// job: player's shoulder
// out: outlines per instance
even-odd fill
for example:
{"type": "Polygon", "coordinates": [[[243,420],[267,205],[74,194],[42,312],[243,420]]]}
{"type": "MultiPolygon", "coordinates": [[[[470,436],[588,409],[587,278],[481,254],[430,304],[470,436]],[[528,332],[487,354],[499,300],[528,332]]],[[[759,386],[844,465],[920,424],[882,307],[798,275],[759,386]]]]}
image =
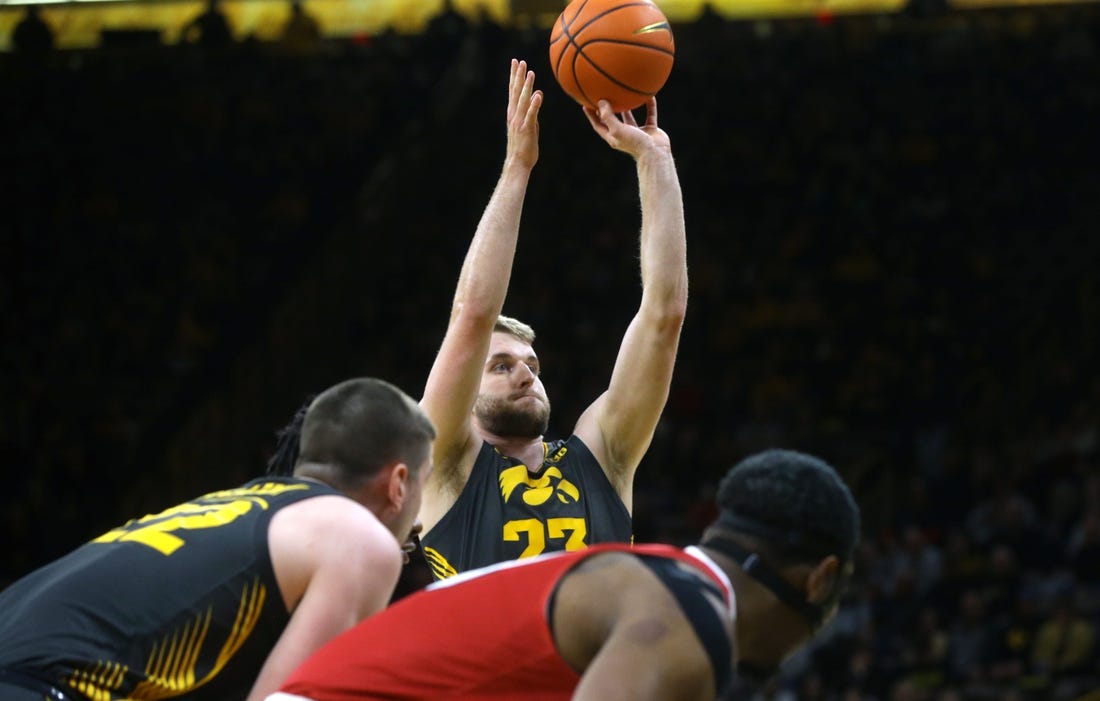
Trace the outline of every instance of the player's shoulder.
{"type": "Polygon", "coordinates": [[[574,462],[579,461],[600,463],[594,452],[582,435],[575,432],[564,438],[544,441],[547,463],[558,463],[567,459],[574,462]]]}
{"type": "Polygon", "coordinates": [[[400,554],[400,546],[388,528],[365,506],[345,495],[339,494],[325,494],[291,504],[283,508],[273,519],[273,529],[294,537],[317,539],[317,547],[327,547],[332,541],[349,544],[359,542],[376,543],[384,550],[392,549],[400,554]]]}
{"type": "Polygon", "coordinates": [[[591,554],[577,566],[576,571],[590,572],[615,584],[614,589],[617,596],[626,596],[630,591],[647,598],[657,592],[675,590],[680,591],[691,590],[708,591],[724,605],[728,605],[728,588],[719,578],[708,570],[708,565],[684,550],[675,546],[660,544],[641,544],[637,545],[603,544],[590,547],[591,554]]]}
{"type": "Polygon", "coordinates": [[[650,574],[650,569],[643,560],[644,555],[627,544],[599,544],[589,547],[585,556],[573,569],[571,573],[577,573],[599,580],[604,580],[615,585],[611,589],[613,596],[620,596],[628,590],[646,590],[656,583],[650,574]]]}
{"type": "Polygon", "coordinates": [[[608,630],[617,628],[625,631],[642,629],[664,631],[662,638],[677,644],[685,640],[699,640],[692,653],[683,655],[682,666],[689,657],[697,673],[708,669],[711,663],[705,653],[710,641],[716,641],[716,649],[724,641],[728,649],[730,632],[728,605],[710,579],[690,559],[675,556],[680,549],[669,547],[667,551],[656,548],[641,552],[626,548],[594,552],[575,567],[563,581],[557,592],[559,604],[563,604],[561,618],[555,613],[555,623],[577,625],[579,634],[589,630],[599,639],[606,639],[608,630]]]}
{"type": "Polygon", "coordinates": [[[355,513],[361,510],[367,511],[366,507],[356,501],[346,494],[340,493],[322,493],[288,504],[281,509],[282,513],[296,513],[304,515],[315,515],[319,517],[326,513],[337,512],[344,516],[355,513]]]}
{"type": "MultiPolygon", "coordinates": [[[[307,589],[315,586],[326,587],[351,601],[351,582],[367,583],[396,581],[403,559],[400,545],[395,537],[368,508],[343,495],[328,494],[290,504],[273,516],[267,535],[270,556],[280,588],[292,611],[307,589]]],[[[356,595],[365,596],[371,592],[371,587],[365,586],[356,595]]]]}

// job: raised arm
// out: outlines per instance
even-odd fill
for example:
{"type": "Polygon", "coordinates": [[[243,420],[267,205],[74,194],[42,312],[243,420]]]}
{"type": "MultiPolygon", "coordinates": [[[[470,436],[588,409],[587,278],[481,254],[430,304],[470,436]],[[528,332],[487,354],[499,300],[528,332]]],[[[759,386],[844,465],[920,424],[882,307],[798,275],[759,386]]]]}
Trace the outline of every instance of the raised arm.
{"type": "Polygon", "coordinates": [[[605,101],[601,101],[599,112],[585,107],[585,113],[595,131],[614,148],[631,154],[636,160],[642,217],[640,248],[642,301],[622,340],[608,389],[583,413],[574,431],[591,449],[629,509],[632,504],[632,484],[635,471],[648,448],[668,396],[688,295],[685,224],[681,190],[668,137],[658,126],[656,99],[648,100],[646,121],[640,128],[630,111],[616,116],[605,101]]]}
{"type": "Polygon", "coordinates": [[[273,517],[268,536],[272,562],[281,592],[269,592],[267,596],[281,596],[292,616],[287,626],[267,658],[246,701],[258,701],[275,692],[294,669],[326,642],[387,605],[399,579],[403,557],[401,548],[394,536],[375,516],[359,504],[341,496],[319,496],[284,508],[273,517]]]}
{"type": "Polygon", "coordinates": [[[525,62],[512,59],[507,117],[507,150],[500,178],[485,209],[467,253],[458,281],[447,331],[428,378],[421,404],[436,427],[437,436],[433,446],[434,469],[425,490],[421,516],[425,531],[429,530],[453,503],[465,482],[481,443],[472,429],[471,414],[478,392],[494,323],[502,310],[510,278],[525,194],[531,171],[538,158],[538,114],[543,94],[534,88],[534,73],[528,70],[525,62]]]}

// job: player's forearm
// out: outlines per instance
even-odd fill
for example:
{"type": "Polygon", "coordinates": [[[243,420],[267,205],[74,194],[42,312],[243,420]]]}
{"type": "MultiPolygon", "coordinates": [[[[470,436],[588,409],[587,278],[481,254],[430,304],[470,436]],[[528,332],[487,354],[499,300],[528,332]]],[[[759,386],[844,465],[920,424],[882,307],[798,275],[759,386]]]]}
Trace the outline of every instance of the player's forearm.
{"type": "Polygon", "coordinates": [[[517,243],[523,205],[531,170],[528,166],[507,161],[482,216],[464,261],[456,291],[453,309],[455,315],[462,309],[465,313],[495,318],[502,309],[508,286],[517,243]]]}
{"type": "Polygon", "coordinates": [[[657,313],[678,325],[686,311],[688,291],[688,280],[686,256],[686,231],[681,189],[671,152],[664,149],[654,149],[638,158],[637,165],[642,216],[640,255],[643,290],[643,304],[649,312],[657,313]]]}

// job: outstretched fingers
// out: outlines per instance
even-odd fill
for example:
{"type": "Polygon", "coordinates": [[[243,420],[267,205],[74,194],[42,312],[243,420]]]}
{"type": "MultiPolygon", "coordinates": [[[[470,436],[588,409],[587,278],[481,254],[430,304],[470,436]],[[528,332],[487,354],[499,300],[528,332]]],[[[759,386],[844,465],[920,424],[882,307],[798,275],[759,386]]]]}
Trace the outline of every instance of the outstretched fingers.
{"type": "Polygon", "coordinates": [[[509,83],[509,99],[507,117],[510,122],[517,115],[526,111],[526,105],[521,105],[524,89],[527,88],[529,93],[531,84],[533,84],[533,73],[527,70],[527,66],[525,61],[512,58],[511,63],[511,69],[509,83]]]}
{"type": "Polygon", "coordinates": [[[667,144],[667,138],[657,125],[656,98],[650,98],[646,103],[647,116],[643,125],[639,126],[633,111],[614,112],[608,100],[600,100],[596,107],[586,106],[584,112],[594,130],[602,138],[615,149],[626,152],[637,158],[641,153],[655,145],[667,144]]]}
{"type": "Polygon", "coordinates": [[[599,135],[606,137],[608,129],[599,112],[594,108],[587,106],[583,106],[583,111],[590,124],[599,135]]]}
{"type": "Polygon", "coordinates": [[[511,64],[510,89],[507,124],[508,132],[508,160],[531,167],[536,163],[538,156],[538,138],[539,132],[538,115],[543,99],[543,91],[534,89],[535,73],[528,69],[526,61],[513,59],[511,64]]]}
{"type": "Polygon", "coordinates": [[[511,118],[512,107],[515,100],[517,77],[518,61],[513,58],[510,65],[510,75],[508,87],[508,104],[509,108],[508,117],[511,118]]]}
{"type": "Polygon", "coordinates": [[[543,94],[541,90],[535,90],[531,95],[525,117],[524,128],[531,126],[536,129],[538,128],[538,113],[543,100],[543,94]]]}
{"type": "Polygon", "coordinates": [[[528,115],[530,103],[534,95],[540,92],[534,89],[535,73],[527,68],[525,61],[518,61],[513,60],[513,70],[511,78],[511,91],[509,105],[509,117],[520,117],[524,118],[528,115]]]}
{"type": "Polygon", "coordinates": [[[612,109],[609,101],[605,100],[600,100],[598,103],[598,110],[601,121],[607,126],[619,120],[612,109]]]}
{"type": "Polygon", "coordinates": [[[541,91],[534,88],[535,75],[533,71],[525,70],[525,63],[521,61],[521,67],[525,72],[522,82],[519,87],[519,92],[516,102],[517,116],[522,118],[521,128],[525,129],[530,127],[537,128],[537,114],[543,98],[541,91]]]}
{"type": "Polygon", "coordinates": [[[646,118],[645,127],[647,128],[651,127],[656,128],[658,127],[658,119],[657,102],[655,97],[650,97],[646,103],[646,118]]]}

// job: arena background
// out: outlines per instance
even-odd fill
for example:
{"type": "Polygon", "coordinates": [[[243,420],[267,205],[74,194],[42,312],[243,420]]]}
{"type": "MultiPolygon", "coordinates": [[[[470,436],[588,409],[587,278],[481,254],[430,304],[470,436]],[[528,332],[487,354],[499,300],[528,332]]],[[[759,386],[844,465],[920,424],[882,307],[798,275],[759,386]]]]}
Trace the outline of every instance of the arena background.
{"type": "MultiPolygon", "coordinates": [[[[1100,379],[1100,242],[1100,137],[1100,7],[1094,4],[1010,5],[767,3],[668,2],[678,59],[660,99],[660,124],[672,137],[684,190],[689,235],[690,305],[669,405],[636,481],[636,537],[688,543],[708,521],[715,481],[736,459],[775,444],[819,453],[837,466],[854,486],[866,517],[857,580],[840,616],[818,643],[790,663],[780,685],[758,699],[1097,699],[1100,608],[1100,379]]],[[[636,180],[629,158],[607,148],[552,80],[547,64],[547,4],[306,1],[324,31],[317,42],[283,41],[284,2],[224,2],[235,41],[220,47],[180,41],[182,26],[204,8],[201,2],[60,3],[41,7],[55,46],[16,51],[11,36],[26,7],[0,5],[3,166],[0,306],[2,314],[3,584],[126,519],[261,473],[278,429],[309,394],[354,374],[379,375],[418,395],[443,332],[460,262],[503,159],[506,64],[512,55],[530,60],[545,91],[541,157],[529,191],[507,312],[534,324],[553,410],[552,434],[564,433],[607,380],[619,339],[638,302],[636,180]]],[[[422,585],[426,572],[416,564],[407,571],[401,593],[422,585]]]]}

